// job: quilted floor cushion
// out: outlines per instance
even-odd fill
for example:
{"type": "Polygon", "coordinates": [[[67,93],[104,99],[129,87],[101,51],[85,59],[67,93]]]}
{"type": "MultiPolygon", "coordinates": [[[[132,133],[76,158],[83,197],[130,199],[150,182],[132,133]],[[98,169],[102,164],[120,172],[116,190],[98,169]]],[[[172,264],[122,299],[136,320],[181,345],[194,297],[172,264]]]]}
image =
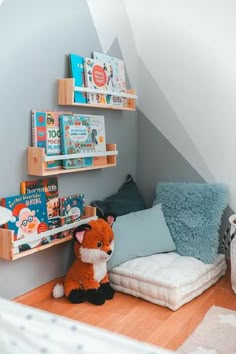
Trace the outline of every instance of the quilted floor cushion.
{"type": "Polygon", "coordinates": [[[141,257],[125,262],[114,268],[110,273],[110,281],[112,286],[115,290],[129,294],[149,301],[153,303],[167,307],[174,311],[186,303],[190,301],[202,293],[217,281],[222,276],[226,273],[227,266],[224,255],[219,254],[214,264],[206,264],[192,257],[182,256],[174,252],[158,254],[145,257],[141,257]]]}

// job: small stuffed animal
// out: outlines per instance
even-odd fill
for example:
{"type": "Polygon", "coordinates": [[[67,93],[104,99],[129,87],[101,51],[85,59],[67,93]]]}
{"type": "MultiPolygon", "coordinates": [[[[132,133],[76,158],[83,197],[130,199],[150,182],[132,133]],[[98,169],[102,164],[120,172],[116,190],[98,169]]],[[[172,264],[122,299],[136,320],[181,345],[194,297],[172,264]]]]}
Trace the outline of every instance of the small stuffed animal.
{"type": "MultiPolygon", "coordinates": [[[[64,292],[67,298],[73,303],[81,303],[87,301],[97,305],[101,305],[105,303],[105,301],[113,298],[115,291],[111,288],[108,277],[107,266],[107,260],[111,257],[114,245],[114,234],[112,230],[112,226],[115,220],[115,216],[108,216],[103,218],[99,218],[91,221],[87,224],[82,224],[74,230],[73,236],[75,240],[74,250],[76,257],[65,278],[64,285],[64,292]]],[[[53,296],[57,298],[63,296],[63,290],[62,285],[58,284],[53,288],[53,296]]]]}

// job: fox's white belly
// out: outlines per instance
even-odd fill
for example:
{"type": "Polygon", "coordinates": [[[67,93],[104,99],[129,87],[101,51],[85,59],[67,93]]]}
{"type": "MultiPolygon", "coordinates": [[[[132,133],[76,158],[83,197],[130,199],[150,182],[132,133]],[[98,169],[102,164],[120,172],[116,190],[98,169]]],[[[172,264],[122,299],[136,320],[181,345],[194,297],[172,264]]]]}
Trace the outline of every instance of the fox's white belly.
{"type": "Polygon", "coordinates": [[[105,277],[107,271],[107,267],[106,262],[101,262],[93,265],[94,273],[94,280],[95,280],[99,282],[105,277]]]}

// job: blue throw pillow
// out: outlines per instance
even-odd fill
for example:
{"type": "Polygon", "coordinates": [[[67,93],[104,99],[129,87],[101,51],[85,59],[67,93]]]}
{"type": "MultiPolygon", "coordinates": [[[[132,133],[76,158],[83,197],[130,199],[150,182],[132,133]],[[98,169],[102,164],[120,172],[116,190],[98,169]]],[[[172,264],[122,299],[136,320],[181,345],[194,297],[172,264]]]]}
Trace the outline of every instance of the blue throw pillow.
{"type": "Polygon", "coordinates": [[[180,183],[162,182],[157,185],[156,192],[156,196],[153,204],[162,203],[163,211],[166,221],[176,246],[177,252],[181,255],[194,257],[208,264],[213,263],[216,259],[218,253],[219,241],[219,228],[223,212],[227,205],[228,199],[228,189],[225,184],[189,183],[180,183]]]}
{"type": "Polygon", "coordinates": [[[169,252],[175,250],[175,245],[168,229],[162,210],[161,205],[156,205],[150,209],[146,209],[141,211],[129,213],[129,214],[118,217],[113,225],[114,237],[115,235],[114,244],[114,251],[112,256],[108,263],[108,271],[120,264],[129,260],[139,257],[151,255],[157,253],[169,252]]]}

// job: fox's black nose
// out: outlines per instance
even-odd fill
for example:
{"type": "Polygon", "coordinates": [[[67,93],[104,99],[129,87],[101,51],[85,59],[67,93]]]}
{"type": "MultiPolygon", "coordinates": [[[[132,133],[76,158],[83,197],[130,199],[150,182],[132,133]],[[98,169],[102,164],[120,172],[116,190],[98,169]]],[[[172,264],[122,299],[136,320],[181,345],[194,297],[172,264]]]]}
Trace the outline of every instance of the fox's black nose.
{"type": "Polygon", "coordinates": [[[113,254],[112,253],[112,250],[110,250],[106,253],[109,255],[113,254]]]}

